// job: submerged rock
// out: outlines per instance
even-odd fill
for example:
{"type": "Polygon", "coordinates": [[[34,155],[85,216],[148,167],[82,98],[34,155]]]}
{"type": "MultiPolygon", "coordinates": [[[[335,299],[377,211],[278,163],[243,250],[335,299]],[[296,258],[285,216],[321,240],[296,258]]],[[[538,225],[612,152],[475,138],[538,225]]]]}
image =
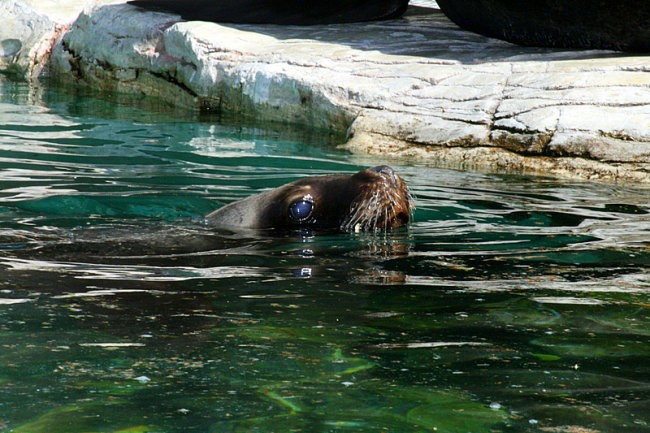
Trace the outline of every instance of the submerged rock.
{"type": "Polygon", "coordinates": [[[347,133],[346,148],[356,152],[415,158],[450,167],[537,173],[587,179],[650,181],[650,68],[645,57],[609,51],[567,51],[521,47],[461,30],[436,9],[411,7],[403,19],[377,22],[306,27],[263,25],[222,25],[200,21],[184,22],[176,15],[141,10],[122,1],[100,4],[83,12],[54,47],[49,72],[60,81],[111,91],[156,96],[173,105],[193,109],[235,113],[256,119],[296,123],[347,133]]]}

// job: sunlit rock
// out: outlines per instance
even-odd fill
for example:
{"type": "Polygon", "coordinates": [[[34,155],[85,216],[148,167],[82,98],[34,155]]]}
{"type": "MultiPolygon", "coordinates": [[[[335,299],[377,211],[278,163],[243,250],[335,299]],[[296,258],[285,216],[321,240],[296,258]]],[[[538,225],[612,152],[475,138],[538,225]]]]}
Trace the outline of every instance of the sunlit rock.
{"type": "Polygon", "coordinates": [[[51,39],[56,31],[56,24],[45,15],[38,12],[24,2],[12,0],[5,0],[0,3],[0,14],[3,18],[0,28],[0,71],[14,75],[21,78],[32,74],[35,69],[39,71],[40,58],[51,48],[51,39]]]}
{"type": "Polygon", "coordinates": [[[33,80],[43,73],[47,73],[47,66],[52,48],[66,31],[69,25],[73,23],[84,8],[98,5],[119,2],[124,0],[1,0],[0,5],[0,15],[2,22],[0,29],[0,73],[8,74],[18,80],[33,80]]]}
{"type": "MultiPolygon", "coordinates": [[[[607,51],[567,51],[521,47],[461,30],[435,9],[412,8],[403,19],[350,25],[300,27],[284,26],[222,25],[201,21],[183,22],[177,15],[142,11],[120,0],[96,2],[76,10],[79,15],[60,38],[51,38],[53,47],[49,71],[56,80],[106,91],[155,96],[172,106],[207,111],[237,113],[243,117],[308,125],[348,135],[346,146],[351,151],[414,158],[451,167],[537,173],[586,179],[650,181],[650,78],[647,57],[607,51]]],[[[21,65],[12,58],[26,59],[26,42],[12,33],[3,36],[2,61],[21,65]]],[[[26,1],[10,0],[14,6],[28,8],[26,1]]],[[[59,22],[63,19],[44,14],[51,21],[59,22]]]]}

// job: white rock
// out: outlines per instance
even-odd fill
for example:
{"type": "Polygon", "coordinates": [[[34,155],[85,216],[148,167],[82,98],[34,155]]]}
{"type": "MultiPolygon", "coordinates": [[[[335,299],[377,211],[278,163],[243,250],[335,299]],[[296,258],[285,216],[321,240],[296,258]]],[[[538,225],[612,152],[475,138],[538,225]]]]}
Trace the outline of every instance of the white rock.
{"type": "Polygon", "coordinates": [[[41,60],[45,52],[51,48],[51,39],[56,32],[56,25],[46,16],[39,13],[23,2],[12,0],[3,0],[0,4],[0,14],[3,18],[0,28],[0,69],[21,77],[38,74],[41,70],[37,65],[41,64],[41,60]]]}
{"type": "Polygon", "coordinates": [[[533,172],[563,176],[650,182],[650,68],[646,57],[599,51],[564,51],[520,47],[460,30],[437,11],[414,14],[398,20],[347,25],[301,27],[225,25],[203,22],[180,22],[176,15],[141,11],[119,0],[64,1],[66,12],[54,13],[49,0],[5,0],[0,9],[17,20],[1,32],[0,69],[14,68],[29,77],[37,74],[47,58],[44,48],[54,46],[49,71],[56,79],[111,91],[149,94],[187,108],[231,111],[259,119],[298,123],[348,133],[348,150],[427,159],[435,163],[458,167],[533,172]],[[80,13],[60,39],[57,31],[80,13]],[[33,14],[34,4],[42,6],[33,14]]]}

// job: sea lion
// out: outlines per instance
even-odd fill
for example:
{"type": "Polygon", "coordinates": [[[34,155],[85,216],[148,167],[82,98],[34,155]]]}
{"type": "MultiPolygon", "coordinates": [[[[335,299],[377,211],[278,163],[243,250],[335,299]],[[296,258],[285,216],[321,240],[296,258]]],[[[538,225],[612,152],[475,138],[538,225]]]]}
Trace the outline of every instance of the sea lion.
{"type": "Polygon", "coordinates": [[[353,175],[339,174],[311,177],[295,181],[274,189],[257,194],[227,205],[207,215],[206,219],[208,224],[225,228],[270,229],[332,229],[348,232],[369,232],[396,229],[409,223],[414,206],[406,182],[388,166],[382,165],[373,168],[365,169],[353,175]]]}
{"type": "Polygon", "coordinates": [[[171,12],[179,15],[186,20],[198,20],[222,23],[305,25],[344,23],[388,19],[400,17],[406,10],[408,5],[408,0],[328,0],[324,1],[296,0],[133,0],[128,2],[143,9],[171,12]]]}
{"type": "Polygon", "coordinates": [[[650,52],[650,2],[646,0],[497,0],[438,0],[437,3],[445,15],[462,28],[491,37],[502,39],[519,45],[559,48],[590,49],[604,49],[643,52],[650,52]]]}

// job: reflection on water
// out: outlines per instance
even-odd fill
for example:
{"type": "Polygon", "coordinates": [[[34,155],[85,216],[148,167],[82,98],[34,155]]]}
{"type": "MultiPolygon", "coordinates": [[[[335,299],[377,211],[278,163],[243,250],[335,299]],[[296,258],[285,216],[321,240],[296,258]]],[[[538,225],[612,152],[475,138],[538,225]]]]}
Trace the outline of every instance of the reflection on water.
{"type": "Polygon", "coordinates": [[[318,144],[319,137],[204,121],[199,122],[94,100],[47,93],[33,100],[21,84],[0,84],[0,300],[0,431],[25,433],[126,432],[330,432],[482,432],[505,431],[584,432],[650,432],[650,191],[641,187],[560,182],[554,180],[471,173],[392,164],[409,183],[416,199],[415,221],[409,229],[386,234],[317,235],[215,232],[204,225],[202,216],[224,203],[303,176],[354,170],[387,162],[354,157],[318,144]]]}

